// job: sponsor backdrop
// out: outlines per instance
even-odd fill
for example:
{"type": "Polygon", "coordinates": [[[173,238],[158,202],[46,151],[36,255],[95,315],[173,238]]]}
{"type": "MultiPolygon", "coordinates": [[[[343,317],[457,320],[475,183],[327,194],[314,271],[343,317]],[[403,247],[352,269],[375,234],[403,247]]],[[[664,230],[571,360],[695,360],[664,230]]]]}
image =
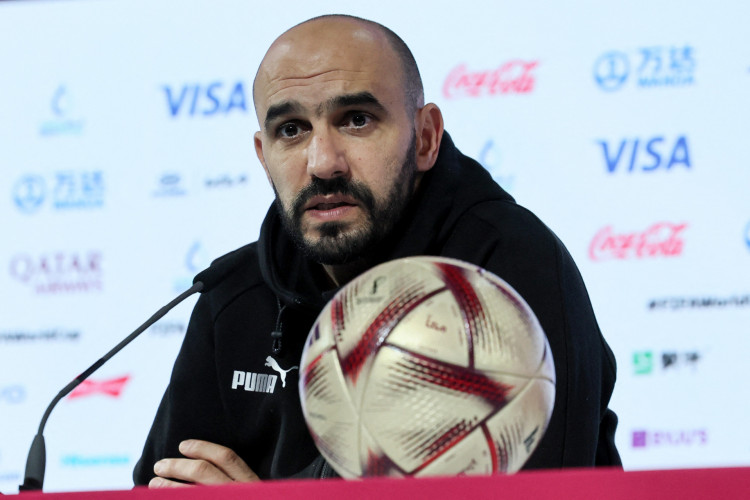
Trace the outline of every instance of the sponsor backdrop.
{"type": "MultiPolygon", "coordinates": [[[[386,24],[404,37],[420,63],[427,98],[442,107],[448,130],[461,150],[479,160],[518,201],[538,214],[564,241],[582,270],[602,329],[618,358],[618,382],[611,405],[620,416],[617,442],[627,469],[750,465],[746,359],[750,348],[750,171],[746,159],[750,113],[750,5],[743,1],[697,2],[640,0],[629,2],[430,2],[429,6],[407,2],[286,2],[283,8],[241,0],[162,2],[82,1],[0,3],[0,224],[0,491],[16,492],[30,443],[47,402],[70,380],[190,283],[193,275],[218,256],[255,239],[272,194],[251,143],[257,127],[252,100],[252,77],[269,43],[286,28],[316,14],[339,12],[365,16],[386,24]]],[[[57,406],[47,427],[47,490],[126,488],[182,339],[194,299],[170,313],[57,406]]]]}

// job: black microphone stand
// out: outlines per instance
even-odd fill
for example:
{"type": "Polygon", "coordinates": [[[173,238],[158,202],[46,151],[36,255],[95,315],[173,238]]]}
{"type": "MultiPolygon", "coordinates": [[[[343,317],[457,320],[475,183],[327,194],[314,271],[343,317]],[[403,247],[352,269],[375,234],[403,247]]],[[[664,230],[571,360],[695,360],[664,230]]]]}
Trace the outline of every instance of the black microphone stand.
{"type": "Polygon", "coordinates": [[[191,287],[160,309],[139,327],[61,390],[48,406],[41,420],[37,433],[32,442],[26,463],[24,483],[19,486],[19,491],[29,491],[42,490],[43,486],[46,464],[46,449],[43,430],[50,415],[56,404],[129,343],[178,304],[191,295],[203,290],[204,284],[200,281],[196,281],[191,287]]]}

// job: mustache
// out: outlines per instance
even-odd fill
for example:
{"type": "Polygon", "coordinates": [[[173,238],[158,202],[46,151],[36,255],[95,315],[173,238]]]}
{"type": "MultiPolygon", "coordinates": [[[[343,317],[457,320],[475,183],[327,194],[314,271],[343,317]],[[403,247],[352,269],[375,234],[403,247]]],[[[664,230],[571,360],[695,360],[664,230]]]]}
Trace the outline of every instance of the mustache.
{"type": "Polygon", "coordinates": [[[304,210],[304,206],[313,196],[339,194],[351,197],[358,201],[371,213],[375,206],[375,198],[370,189],[364,184],[360,182],[352,181],[344,177],[335,177],[331,179],[323,179],[316,177],[312,177],[312,181],[299,192],[293,201],[292,208],[293,213],[296,218],[300,218],[304,210]]]}

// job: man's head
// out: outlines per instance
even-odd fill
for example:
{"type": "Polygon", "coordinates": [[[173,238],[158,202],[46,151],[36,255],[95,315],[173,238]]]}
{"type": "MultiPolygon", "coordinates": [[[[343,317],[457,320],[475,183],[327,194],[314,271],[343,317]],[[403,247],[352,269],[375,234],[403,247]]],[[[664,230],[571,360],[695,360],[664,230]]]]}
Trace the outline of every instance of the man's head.
{"type": "Polygon", "coordinates": [[[442,115],[434,104],[423,105],[421,80],[411,53],[400,38],[377,23],[347,16],[326,16],[307,21],[285,32],[272,45],[261,63],[254,85],[255,107],[261,129],[255,136],[256,152],[276,193],[285,227],[305,251],[318,262],[329,265],[344,264],[363,256],[392,229],[412,195],[422,174],[434,165],[442,134],[442,115]]]}
{"type": "MultiPolygon", "coordinates": [[[[404,92],[407,98],[407,104],[411,113],[424,106],[424,91],[420,73],[415,59],[411,51],[404,41],[394,32],[385,26],[375,22],[353,16],[337,14],[339,15],[326,15],[313,18],[295,26],[280,36],[275,43],[280,43],[284,36],[302,26],[320,21],[330,21],[329,26],[338,22],[345,24],[360,24],[380,33],[384,37],[394,54],[398,57],[400,64],[400,77],[404,92]]],[[[262,63],[253,85],[253,93],[257,109],[256,81],[263,67],[262,63]]],[[[340,35],[345,36],[344,31],[340,35]]]]}

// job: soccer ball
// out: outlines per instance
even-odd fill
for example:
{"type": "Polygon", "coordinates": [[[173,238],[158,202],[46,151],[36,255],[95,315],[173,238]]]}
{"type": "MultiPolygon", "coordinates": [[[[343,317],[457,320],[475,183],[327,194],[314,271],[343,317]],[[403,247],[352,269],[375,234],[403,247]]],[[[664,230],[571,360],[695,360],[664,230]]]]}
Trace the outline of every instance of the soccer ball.
{"type": "Polygon", "coordinates": [[[342,477],[450,475],[512,473],[521,468],[544,434],[554,405],[555,371],[548,342],[530,307],[507,283],[484,269],[453,259],[433,257],[409,257],[388,262],[368,270],[339,291],[322,311],[311,330],[302,355],[299,387],[304,417],[319,451],[342,477]]]}

